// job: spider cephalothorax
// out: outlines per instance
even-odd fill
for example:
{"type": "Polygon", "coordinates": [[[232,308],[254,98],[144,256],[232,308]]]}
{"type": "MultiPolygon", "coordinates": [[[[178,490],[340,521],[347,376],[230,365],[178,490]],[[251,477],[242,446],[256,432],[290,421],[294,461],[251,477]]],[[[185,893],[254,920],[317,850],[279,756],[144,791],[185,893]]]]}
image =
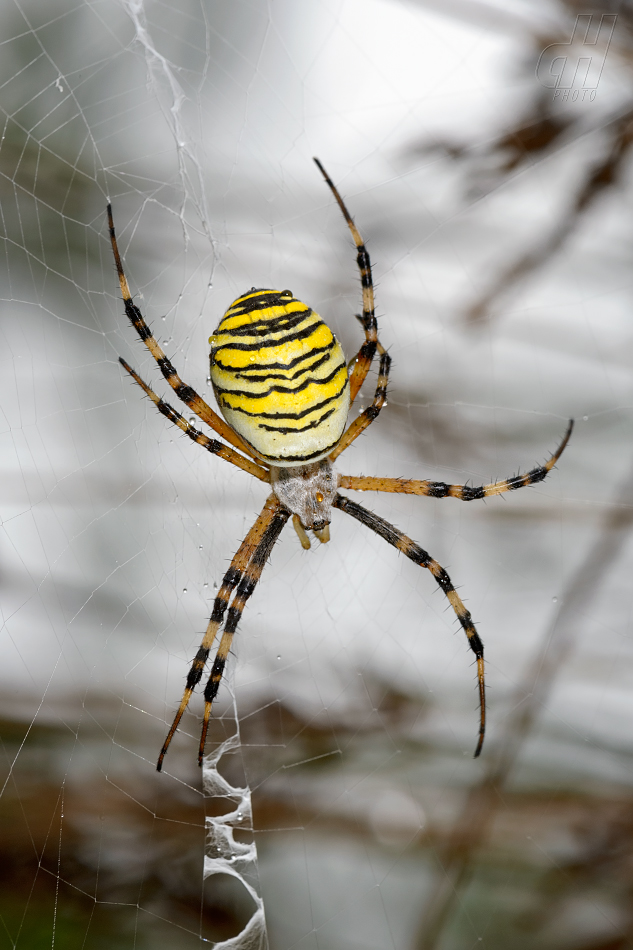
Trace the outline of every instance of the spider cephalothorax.
{"type": "Polygon", "coordinates": [[[307,549],[311,545],[304,530],[312,530],[320,541],[325,542],[329,540],[329,525],[331,521],[331,510],[337,496],[337,482],[331,462],[326,458],[314,463],[296,467],[281,467],[271,466],[271,483],[276,497],[293,515],[293,520],[303,546],[307,549]]]}
{"type": "Polygon", "coordinates": [[[358,317],[366,337],[348,370],[342,350],[330,328],[310,307],[295,298],[292,292],[253,288],[232,303],[210,340],[211,379],[223,419],[189,386],[184,383],[154,337],[131,296],[117,246],[111,209],[108,205],[110,236],[126,313],[178,397],[225,442],[206,436],[159,397],[122,358],[121,363],[163,414],[196,443],[273,487],[260,515],[242,543],[224,577],[202,642],[189,671],[183,696],[158,759],[158,770],[193,692],[201,680],[217,633],[224,627],[204,692],[205,708],[198,756],[202,760],[212,703],[216,697],[237,625],[276,541],[290,516],[303,547],[310,548],[309,530],[322,542],[328,541],[332,507],[345,512],[369,528],[417,564],[428,569],[448,599],[476,657],[480,708],[479,737],[474,756],[481,752],[485,729],[485,698],[483,645],[469,614],[445,570],[424,549],[386,521],[340,493],[339,488],[455,498],[466,501],[489,497],[539,482],[547,476],[567,444],[574,422],[570,422],[562,443],[546,463],[525,474],[476,488],[426,480],[336,475],[331,464],[379,414],[386,397],[390,358],[378,340],[370,259],[360,235],[342,199],[320,162],[315,160],[343,214],[355,242],[362,287],[363,311],[358,317]],[[379,356],[378,378],[372,402],[346,428],[349,412],[377,352],[379,356]]]}

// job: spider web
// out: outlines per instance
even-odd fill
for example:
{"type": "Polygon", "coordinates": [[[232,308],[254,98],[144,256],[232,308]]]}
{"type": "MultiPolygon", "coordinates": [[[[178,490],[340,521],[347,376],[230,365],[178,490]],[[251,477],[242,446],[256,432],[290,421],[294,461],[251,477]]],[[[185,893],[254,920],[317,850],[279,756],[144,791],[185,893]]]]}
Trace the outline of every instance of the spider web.
{"type": "MultiPolygon", "coordinates": [[[[2,270],[2,636],[0,640],[3,750],[0,948],[194,947],[203,942],[224,950],[438,948],[627,947],[633,941],[630,698],[631,363],[628,165],[631,120],[628,7],[619,7],[595,98],[555,103],[537,64],[544,48],[570,38],[578,4],[471,5],[349,0],[262,3],[5,0],[2,16],[0,185],[4,255],[2,270]],[[360,293],[349,232],[311,160],[317,154],[343,193],[373,256],[381,336],[394,358],[388,408],[340,462],[340,471],[480,483],[540,464],[575,416],[577,429],[556,470],[543,485],[482,504],[375,495],[354,496],[415,538],[446,567],[474,616],[487,650],[490,717],[484,756],[472,761],[478,719],[471,655],[433,579],[350,519],[334,518],[331,543],[304,553],[291,529],[282,535],[244,616],[213,720],[203,776],[195,766],[201,703],[197,697],[158,776],[154,763],[227,564],[264,502],[265,488],[179,436],[120,370],[119,354],[176,406],[152,360],[123,316],[106,228],[105,203],[111,199],[126,271],[136,300],[183,378],[208,399],[207,339],[229,302],[250,286],[289,287],[329,320],[349,356],[358,349],[360,293]]],[[[372,373],[359,401],[367,406],[376,378],[372,373]]]]}

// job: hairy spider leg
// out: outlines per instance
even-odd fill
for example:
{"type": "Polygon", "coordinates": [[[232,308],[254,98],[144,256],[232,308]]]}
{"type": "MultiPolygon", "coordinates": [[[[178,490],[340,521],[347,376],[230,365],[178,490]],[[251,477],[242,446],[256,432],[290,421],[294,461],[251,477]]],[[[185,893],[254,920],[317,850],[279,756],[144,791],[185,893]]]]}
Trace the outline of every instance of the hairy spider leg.
{"type": "Polygon", "coordinates": [[[330,461],[334,461],[338,456],[348,448],[351,444],[378,416],[386,400],[391,358],[382,345],[378,343],[378,350],[380,354],[380,362],[377,383],[372,403],[352,422],[342,436],[338,444],[329,456],[330,461]]]}
{"type": "Polygon", "coordinates": [[[486,713],[483,644],[476,630],[470,613],[466,608],[456,591],[448,574],[443,567],[415,542],[385,520],[342,495],[338,494],[333,505],[351,516],[369,528],[399,550],[415,563],[429,570],[448,599],[468,639],[468,643],[476,656],[480,711],[480,724],[478,742],[473,757],[478,757],[484,743],[486,713]]]}
{"type": "Polygon", "coordinates": [[[339,475],[339,487],[362,491],[375,491],[410,494],[438,498],[452,497],[465,501],[482,499],[538,483],[544,480],[559,459],[567,445],[574,426],[574,421],[570,419],[564,438],[554,453],[545,464],[534,468],[525,474],[520,474],[504,480],[477,487],[447,484],[443,482],[421,481],[410,479],[339,475]]]}
{"type": "Polygon", "coordinates": [[[359,269],[362,289],[363,311],[358,317],[365,332],[365,341],[360,348],[354,360],[349,363],[354,365],[349,377],[350,387],[350,405],[352,404],[366,377],[374,357],[378,345],[377,324],[375,313],[373,283],[370,257],[360,234],[338,190],[319,160],[315,156],[314,161],[322,174],[341,210],[351,233],[357,249],[357,263],[359,269]]]}
{"type": "Polygon", "coordinates": [[[173,365],[161,348],[143,317],[139,308],[133,303],[127,280],[125,276],[116,238],[111,203],[107,207],[110,238],[126,314],[130,321],[156,361],[164,377],[179,398],[201,419],[233,446],[251,457],[255,457],[253,452],[224,420],[214,412],[208,404],[189,386],[182,381],[173,365]]]}
{"type": "Polygon", "coordinates": [[[198,764],[202,765],[208,727],[212,705],[218,691],[235,632],[247,601],[251,596],[260,578],[264,567],[279,536],[290,516],[290,511],[278,502],[278,506],[241,578],[233,600],[228,610],[227,619],[209,678],[204,693],[205,704],[199,749],[198,764]]]}
{"type": "Polygon", "coordinates": [[[211,453],[233,464],[244,471],[265,482],[270,482],[270,475],[269,471],[215,439],[210,438],[192,425],[175,409],[156,394],[129,365],[123,358],[119,356],[119,361],[125,369],[153,402],[159,411],[178,427],[193,441],[211,453]]]}
{"type": "Polygon", "coordinates": [[[215,599],[211,616],[204,637],[193,661],[188,675],[182,699],[160,753],[157,764],[157,770],[161,771],[164,758],[195,688],[201,680],[206,662],[218,630],[223,620],[233,589],[238,585],[271,525],[277,523],[277,517],[282,507],[276,496],[270,494],[260,514],[240,546],[224,576],[222,584],[215,599]]]}

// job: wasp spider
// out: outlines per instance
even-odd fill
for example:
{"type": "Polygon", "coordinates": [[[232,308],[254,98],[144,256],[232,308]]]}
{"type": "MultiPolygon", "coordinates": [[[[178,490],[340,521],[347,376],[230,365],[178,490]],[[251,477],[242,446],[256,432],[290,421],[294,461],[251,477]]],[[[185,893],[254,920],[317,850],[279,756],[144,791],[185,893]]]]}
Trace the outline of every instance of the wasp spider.
{"type": "Polygon", "coordinates": [[[212,704],[217,694],[238,622],[278,537],[290,517],[303,548],[310,548],[309,531],[321,542],[328,542],[332,507],[352,516],[431,574],[448,599],[476,657],[480,711],[478,740],[474,756],[480,755],[485,732],[485,698],[483,645],[470,616],[446,571],[426,550],[386,521],[339,492],[339,488],[391,492],[470,501],[497,495],[539,482],[547,476],[566,446],[574,424],[571,420],[561,444],[547,462],[525,474],[479,487],[472,487],[409,479],[342,475],[336,473],[332,463],[378,416],[386,398],[390,358],[378,339],[370,259],[362,239],[338,191],[318,159],[314,159],[343,214],[356,246],[362,289],[363,314],[357,316],[366,339],[348,367],[341,347],[324,320],[290,291],[253,288],[232,303],[210,340],[210,376],[223,419],[181,378],[152,333],[131,296],[117,246],[111,206],[108,210],[110,237],[127,316],[177,396],[224,441],[212,438],[192,426],[181,414],[157,395],[122,358],[120,363],[163,414],[197,444],[271,486],[271,493],[224,575],[203,640],[191,666],[180,704],[156,764],[160,772],[164,757],[193,692],[201,680],[216,636],[225,624],[204,691],[205,704],[199,749],[199,765],[202,761],[212,704]],[[377,353],[379,357],[378,379],[372,403],[346,427],[350,409],[377,353]]]}

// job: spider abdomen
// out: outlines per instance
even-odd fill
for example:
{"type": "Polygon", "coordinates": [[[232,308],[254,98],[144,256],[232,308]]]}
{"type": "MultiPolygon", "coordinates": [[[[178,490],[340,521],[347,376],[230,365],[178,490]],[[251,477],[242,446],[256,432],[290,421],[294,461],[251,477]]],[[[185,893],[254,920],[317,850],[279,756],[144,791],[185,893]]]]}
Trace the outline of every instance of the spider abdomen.
{"type": "Polygon", "coordinates": [[[264,461],[277,466],[294,466],[323,459],[337,444],[343,432],[349,409],[349,385],[346,361],[341,347],[330,329],[314,311],[287,291],[253,289],[233,302],[211,338],[210,374],[218,404],[227,422],[255,451],[264,461]]]}

